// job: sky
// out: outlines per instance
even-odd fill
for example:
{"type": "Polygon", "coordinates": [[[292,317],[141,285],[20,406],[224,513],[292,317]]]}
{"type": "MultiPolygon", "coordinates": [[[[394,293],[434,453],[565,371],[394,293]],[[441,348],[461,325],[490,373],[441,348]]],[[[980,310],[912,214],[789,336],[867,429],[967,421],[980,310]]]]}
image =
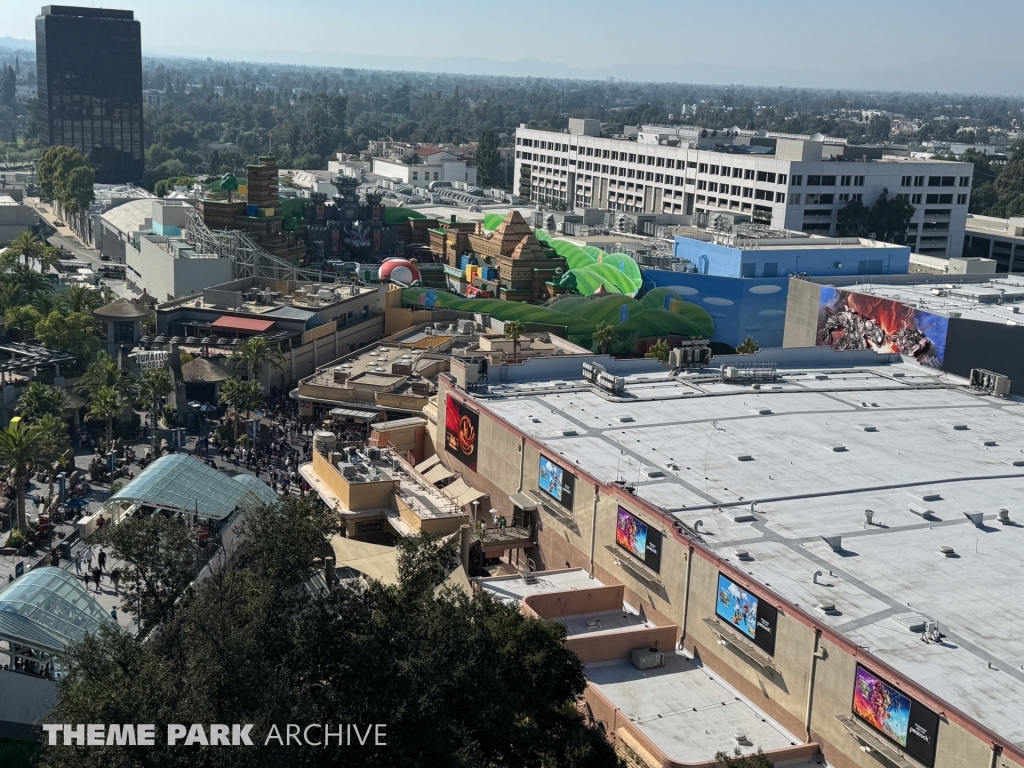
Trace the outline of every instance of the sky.
{"type": "MultiPolygon", "coordinates": [[[[734,0],[726,3],[683,0],[590,0],[582,1],[520,0],[498,3],[491,0],[388,0],[384,3],[325,0],[137,0],[108,2],[108,6],[133,10],[142,25],[144,56],[175,55],[319,65],[531,76],[632,79],[701,83],[1024,95],[1023,1],[1019,0],[734,0]]],[[[0,36],[34,41],[34,19],[43,4],[37,0],[0,0],[0,36]]]]}

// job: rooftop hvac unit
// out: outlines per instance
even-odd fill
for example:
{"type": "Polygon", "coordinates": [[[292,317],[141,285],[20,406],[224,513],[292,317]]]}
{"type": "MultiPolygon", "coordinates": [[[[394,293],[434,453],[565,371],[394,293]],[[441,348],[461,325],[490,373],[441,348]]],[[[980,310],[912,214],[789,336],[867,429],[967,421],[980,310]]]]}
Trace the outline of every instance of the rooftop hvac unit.
{"type": "Polygon", "coordinates": [[[381,453],[379,448],[374,448],[372,447],[367,450],[369,461],[379,461],[381,457],[381,453]]]}
{"type": "Polygon", "coordinates": [[[970,386],[972,389],[990,393],[999,396],[1005,396],[1009,394],[1011,382],[1007,376],[983,369],[972,369],[970,373],[970,386]]]}
{"type": "Polygon", "coordinates": [[[458,323],[458,331],[460,335],[467,335],[472,334],[475,327],[474,321],[470,320],[460,320],[458,323]]]}
{"type": "Polygon", "coordinates": [[[653,647],[631,650],[630,659],[634,667],[641,671],[650,669],[659,668],[664,666],[664,653],[658,649],[653,647]]]}

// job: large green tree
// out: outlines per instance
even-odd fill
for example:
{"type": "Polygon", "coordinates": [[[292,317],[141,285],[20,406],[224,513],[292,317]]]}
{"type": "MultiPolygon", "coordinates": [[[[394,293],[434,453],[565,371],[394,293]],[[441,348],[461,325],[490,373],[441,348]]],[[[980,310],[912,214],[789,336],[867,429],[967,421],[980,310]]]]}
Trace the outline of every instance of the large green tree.
{"type": "MultiPolygon", "coordinates": [[[[154,723],[159,734],[171,723],[252,723],[253,747],[221,750],[164,745],[162,738],[150,749],[43,746],[39,768],[177,766],[277,768],[281,765],[367,768],[409,766],[449,768],[611,768],[619,763],[599,729],[587,725],[573,705],[586,687],[581,661],[564,646],[564,626],[522,615],[518,609],[481,594],[468,596],[453,588],[440,588],[457,557],[452,547],[430,539],[406,541],[399,556],[400,581],[397,585],[353,583],[324,592],[314,586],[333,517],[313,505],[292,499],[248,514],[235,554],[213,576],[186,589],[173,604],[173,613],[139,641],[111,626],[73,646],[50,722],[154,723]],[[263,745],[272,724],[283,730],[285,724],[386,723],[386,746],[303,748],[263,745]]],[[[142,550],[136,560],[147,563],[162,557],[143,518],[129,534],[134,544],[117,543],[115,553],[142,550]]],[[[323,732],[313,728],[309,738],[318,739],[323,732]]]]}
{"type": "Polygon", "coordinates": [[[907,231],[915,211],[908,198],[904,195],[890,197],[886,187],[870,208],[859,201],[854,200],[846,204],[837,214],[837,237],[872,237],[880,241],[905,245],[907,238],[907,231]]]}
{"type": "Polygon", "coordinates": [[[17,409],[19,414],[30,421],[35,421],[48,413],[60,418],[65,418],[70,408],[69,398],[66,391],[61,387],[46,384],[37,380],[33,380],[23,389],[18,401],[17,409]]]}
{"type": "Polygon", "coordinates": [[[500,165],[500,155],[498,149],[497,139],[493,130],[486,130],[481,132],[476,153],[477,181],[482,186],[490,187],[494,186],[499,187],[504,186],[504,180],[500,165]]]}
{"type": "Polygon", "coordinates": [[[157,423],[161,402],[176,390],[168,368],[159,367],[147,370],[143,372],[141,379],[138,383],[137,391],[139,398],[145,402],[149,408],[152,418],[152,443],[151,448],[153,457],[157,456],[158,448],[158,436],[157,423]]]}
{"type": "Polygon", "coordinates": [[[93,194],[94,172],[88,159],[75,149],[62,146],[52,146],[41,155],[37,168],[37,177],[43,197],[58,203],[69,213],[76,213],[87,208],[94,198],[93,194]]]}
{"type": "Polygon", "coordinates": [[[94,330],[94,324],[91,315],[75,312],[65,315],[53,310],[49,315],[38,322],[35,327],[35,336],[40,343],[50,348],[85,356],[99,349],[100,341],[94,330]]]}
{"type": "Polygon", "coordinates": [[[285,356],[277,345],[270,343],[263,337],[256,336],[246,339],[236,347],[230,359],[236,367],[241,366],[245,368],[249,379],[262,377],[264,366],[268,365],[278,370],[283,370],[286,360],[285,356]]]}

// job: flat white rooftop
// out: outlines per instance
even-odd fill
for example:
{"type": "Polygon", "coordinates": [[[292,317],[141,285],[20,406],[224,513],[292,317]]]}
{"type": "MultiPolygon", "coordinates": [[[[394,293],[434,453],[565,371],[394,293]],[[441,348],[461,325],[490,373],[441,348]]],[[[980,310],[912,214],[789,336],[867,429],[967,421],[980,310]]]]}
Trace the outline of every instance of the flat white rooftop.
{"type": "Polygon", "coordinates": [[[666,373],[627,377],[626,398],[616,399],[566,376],[559,387],[508,383],[477,396],[483,405],[548,446],[552,455],[601,479],[635,484],[637,494],[698,531],[711,548],[876,655],[1019,746],[1024,744],[1024,616],[1015,606],[1024,584],[1024,402],[971,393],[962,380],[909,363],[887,364],[881,355],[878,364],[835,366],[789,364],[777,381],[760,387],[719,382],[716,372],[675,377],[666,373]],[[920,623],[935,620],[945,640],[922,643],[920,623]],[[1009,510],[1010,525],[996,521],[1000,509],[1009,510]],[[984,522],[976,526],[965,513],[982,513],[984,522]],[[842,537],[837,552],[822,537],[842,537]],[[739,561],[734,550],[745,549],[749,557],[739,561]],[[953,557],[942,555],[940,547],[953,547],[953,557]],[[827,614],[816,606],[834,604],[827,614]]]}
{"type": "Polygon", "coordinates": [[[759,748],[766,752],[802,743],[711,671],[679,653],[666,654],[664,667],[639,671],[627,660],[587,665],[585,672],[588,680],[650,738],[669,758],[685,763],[706,761],[721,750],[731,755],[737,747],[745,754],[756,753],[759,748]],[[742,742],[736,742],[735,735],[746,736],[742,742]]]}
{"type": "Polygon", "coordinates": [[[957,316],[968,319],[1011,325],[1024,324],[1024,275],[1010,274],[1002,274],[985,282],[971,282],[957,283],[953,275],[950,282],[907,283],[891,284],[868,282],[842,286],[842,290],[868,294],[897,301],[940,316],[957,316]]]}
{"type": "Polygon", "coordinates": [[[586,589],[605,586],[599,579],[591,578],[585,570],[578,569],[537,572],[534,583],[527,583],[522,576],[504,576],[473,579],[472,581],[495,598],[502,601],[519,603],[523,598],[531,595],[579,589],[586,589]]]}

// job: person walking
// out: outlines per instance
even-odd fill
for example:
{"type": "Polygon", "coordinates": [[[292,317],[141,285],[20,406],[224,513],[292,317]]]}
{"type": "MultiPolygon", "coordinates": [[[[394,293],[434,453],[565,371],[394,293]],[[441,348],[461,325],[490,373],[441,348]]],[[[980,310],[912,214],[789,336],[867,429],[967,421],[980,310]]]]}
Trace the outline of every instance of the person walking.
{"type": "Polygon", "coordinates": [[[99,567],[101,571],[105,570],[107,556],[104,550],[100,549],[98,557],[98,561],[99,567]]]}
{"type": "Polygon", "coordinates": [[[102,574],[102,570],[98,567],[94,567],[92,571],[92,575],[95,582],[96,593],[100,591],[100,583],[102,574]]]}
{"type": "Polygon", "coordinates": [[[121,576],[121,572],[119,568],[113,568],[110,573],[110,578],[113,584],[115,591],[115,595],[119,594],[119,583],[121,576]]]}
{"type": "Polygon", "coordinates": [[[73,559],[76,571],[76,574],[81,575],[82,550],[77,550],[73,559]]]}
{"type": "Polygon", "coordinates": [[[88,572],[92,570],[92,565],[94,556],[92,548],[91,546],[86,549],[84,556],[88,572]]]}
{"type": "Polygon", "coordinates": [[[117,606],[113,606],[110,612],[111,617],[112,617],[116,622],[118,618],[117,611],[117,606]]]}

